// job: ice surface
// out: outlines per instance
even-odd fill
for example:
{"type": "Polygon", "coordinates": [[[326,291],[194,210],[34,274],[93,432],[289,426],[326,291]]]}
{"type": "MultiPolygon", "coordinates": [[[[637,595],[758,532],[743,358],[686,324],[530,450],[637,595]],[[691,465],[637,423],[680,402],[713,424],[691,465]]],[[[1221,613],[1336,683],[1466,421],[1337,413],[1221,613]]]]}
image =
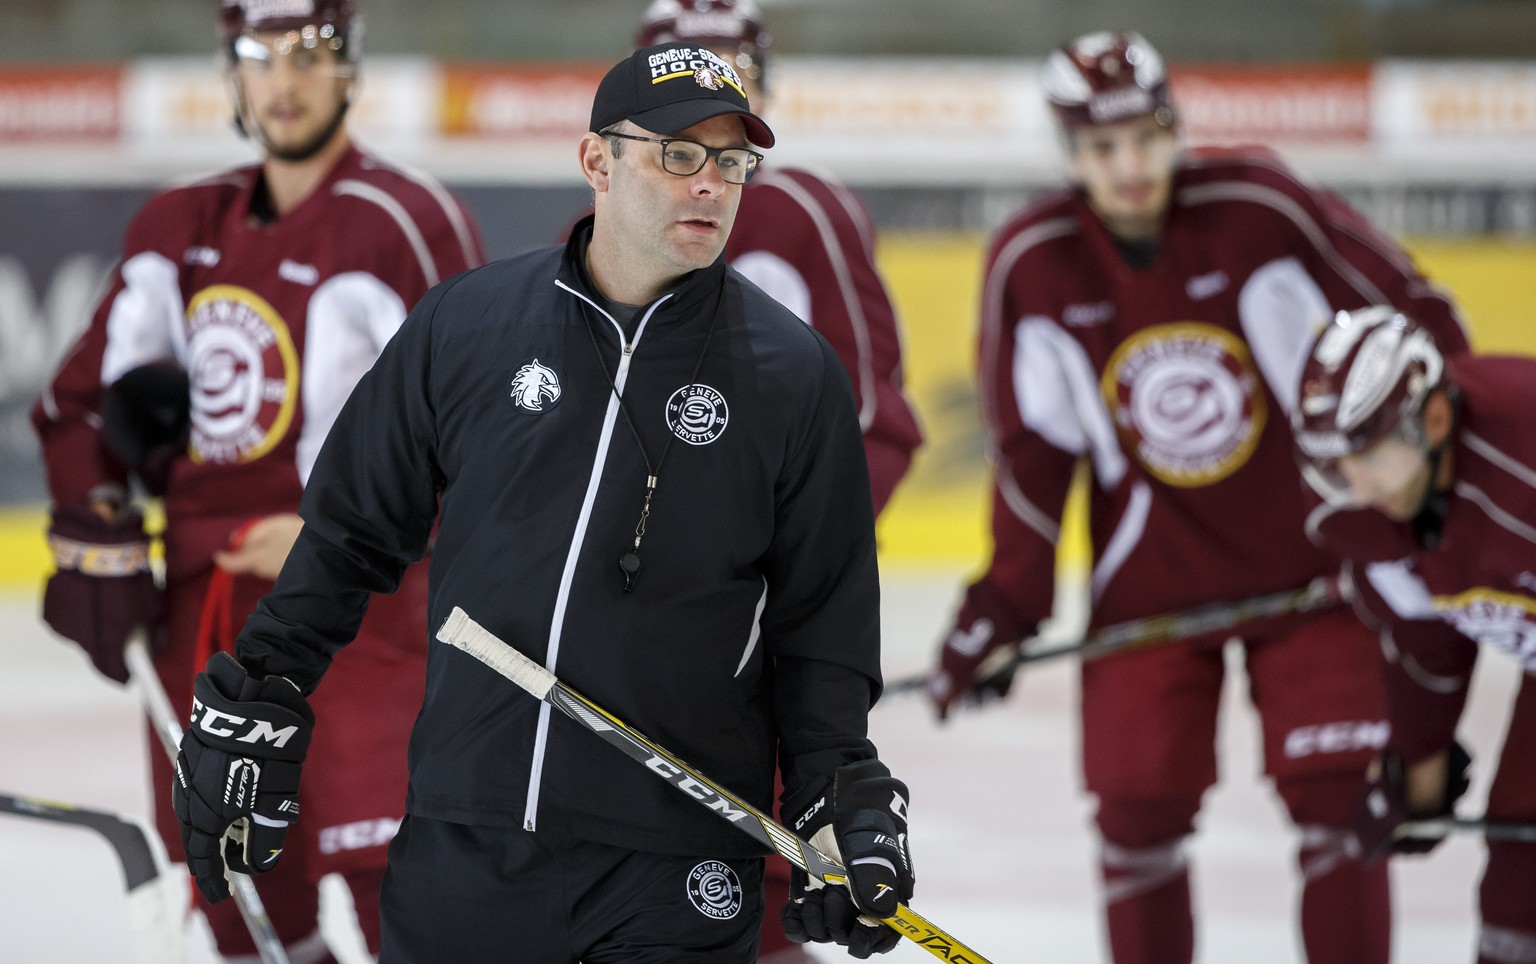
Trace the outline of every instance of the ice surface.
{"type": "MultiPolygon", "coordinates": [[[[1104,961],[1089,802],[1079,789],[1073,664],[1059,661],[1030,668],[1006,704],[936,725],[920,696],[889,699],[871,717],[872,735],[895,773],[909,783],[918,890],[913,908],[996,962],[1086,963],[1104,961]]],[[[0,790],[147,817],[146,741],[133,695],[97,677],[75,647],[57,640],[36,620],[37,598],[11,591],[0,603],[0,790]]],[[[1240,669],[1234,666],[1221,721],[1222,784],[1210,794],[1193,849],[1201,963],[1279,964],[1302,960],[1294,921],[1293,834],[1258,772],[1256,731],[1240,669]]],[[[0,815],[0,960],[22,964],[129,961],[125,911],[111,850],[87,832],[0,815]]],[[[1397,964],[1436,964],[1471,960],[1475,931],[1474,892],[1483,857],[1479,842],[1460,837],[1425,859],[1397,862],[1397,964]]],[[[883,588],[887,676],[894,679],[922,670],[951,612],[963,573],[951,570],[887,570],[883,588]]],[[[1480,811],[1518,673],[1509,659],[1485,652],[1462,735],[1474,747],[1477,780],[1461,807],[1466,814],[1480,811]]],[[[345,890],[327,888],[326,933],[342,943],[343,961],[359,961],[356,936],[345,917],[345,890]]],[[[188,933],[188,961],[213,961],[205,930],[195,924],[188,933]]],[[[937,960],[909,943],[882,959],[893,964],[937,960]]],[[[849,959],[820,950],[824,961],[849,959]]]]}

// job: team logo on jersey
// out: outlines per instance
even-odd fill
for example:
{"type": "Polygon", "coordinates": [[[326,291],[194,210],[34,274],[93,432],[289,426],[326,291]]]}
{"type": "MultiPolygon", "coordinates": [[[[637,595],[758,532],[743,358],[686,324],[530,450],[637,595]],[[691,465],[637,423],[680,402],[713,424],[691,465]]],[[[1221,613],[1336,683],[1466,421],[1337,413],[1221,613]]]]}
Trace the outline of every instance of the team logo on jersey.
{"type": "Polygon", "coordinates": [[[1434,596],[1433,606],[1439,616],[1453,625],[1458,632],[1472,639],[1492,645],[1512,654],[1530,671],[1536,667],[1536,600],[1520,594],[1477,588],[1452,596],[1434,596]]]}
{"type": "Polygon", "coordinates": [[[1212,484],[1231,474],[1246,461],[1256,447],[1265,422],[1266,408],[1262,387],[1248,348],[1236,335],[1216,326],[1198,323],[1175,323],[1149,327],[1130,338],[1115,351],[1104,371],[1101,384],[1102,396],[1126,447],[1157,478],[1176,487],[1196,487],[1212,484]]]}
{"type": "Polygon", "coordinates": [[[706,385],[692,384],[679,389],[672,394],[666,405],[666,418],[668,426],[677,437],[693,445],[703,445],[715,441],[725,432],[729,421],[728,405],[720,392],[706,385]]]}
{"type": "Polygon", "coordinates": [[[193,461],[226,464],[249,462],[266,454],[285,436],[292,422],[298,398],[299,368],[297,353],[286,323],[273,307],[254,291],[234,285],[215,285],[198,292],[187,305],[187,364],[191,394],[191,427],[189,453],[193,461]]]}
{"type": "Polygon", "coordinates": [[[517,409],[536,414],[541,414],[553,408],[561,398],[562,392],[561,385],[555,372],[535,358],[520,367],[512,378],[509,396],[517,409]]]}
{"type": "Polygon", "coordinates": [[[687,882],[687,894],[690,901],[699,912],[714,919],[723,920],[734,918],[740,911],[743,901],[742,887],[739,877],[729,865],[717,860],[706,860],[693,867],[689,874],[687,882]]]}

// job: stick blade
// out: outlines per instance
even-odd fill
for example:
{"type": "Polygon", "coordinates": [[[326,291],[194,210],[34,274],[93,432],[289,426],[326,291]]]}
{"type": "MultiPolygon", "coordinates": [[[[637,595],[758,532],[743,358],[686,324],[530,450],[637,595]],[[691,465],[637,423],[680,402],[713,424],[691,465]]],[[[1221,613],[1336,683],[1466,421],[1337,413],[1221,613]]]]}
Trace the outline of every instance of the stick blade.
{"type": "Polygon", "coordinates": [[[495,670],[540,700],[545,700],[558,681],[555,675],[513,648],[477,623],[461,607],[455,607],[436,634],[438,640],[459,649],[495,670]]]}

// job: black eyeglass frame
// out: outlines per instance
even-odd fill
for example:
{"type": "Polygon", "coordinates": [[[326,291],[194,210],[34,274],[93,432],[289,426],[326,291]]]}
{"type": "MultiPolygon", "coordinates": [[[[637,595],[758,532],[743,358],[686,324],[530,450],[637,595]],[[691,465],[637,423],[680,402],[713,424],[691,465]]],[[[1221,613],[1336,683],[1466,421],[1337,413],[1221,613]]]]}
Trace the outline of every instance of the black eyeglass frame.
{"type": "Polygon", "coordinates": [[[690,177],[696,174],[713,158],[716,163],[716,168],[722,179],[728,183],[745,185],[754,176],[758,167],[764,159],[764,155],[750,148],[740,147],[713,148],[693,140],[685,138],[657,138],[635,135],[609,130],[599,132],[601,136],[660,144],[662,152],[661,157],[662,167],[665,172],[680,177],[690,177]],[[667,147],[672,143],[684,143],[693,145],[705,151],[704,158],[694,170],[686,172],[674,171],[667,166],[667,147]],[[719,158],[724,152],[739,151],[744,152],[753,159],[746,167],[746,173],[741,181],[732,181],[719,166],[719,158]]]}

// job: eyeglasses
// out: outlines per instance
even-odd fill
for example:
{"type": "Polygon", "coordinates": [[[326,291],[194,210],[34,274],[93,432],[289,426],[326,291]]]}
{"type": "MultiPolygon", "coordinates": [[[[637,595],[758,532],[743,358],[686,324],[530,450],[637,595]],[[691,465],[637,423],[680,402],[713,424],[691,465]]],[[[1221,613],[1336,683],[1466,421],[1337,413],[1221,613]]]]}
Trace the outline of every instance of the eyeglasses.
{"type": "Polygon", "coordinates": [[[715,158],[717,170],[724,181],[733,184],[745,184],[754,174],[764,155],[746,148],[712,148],[691,140],[672,138],[659,139],[604,130],[602,136],[660,144],[663,170],[673,175],[687,177],[699,172],[710,157],[715,158]]]}

